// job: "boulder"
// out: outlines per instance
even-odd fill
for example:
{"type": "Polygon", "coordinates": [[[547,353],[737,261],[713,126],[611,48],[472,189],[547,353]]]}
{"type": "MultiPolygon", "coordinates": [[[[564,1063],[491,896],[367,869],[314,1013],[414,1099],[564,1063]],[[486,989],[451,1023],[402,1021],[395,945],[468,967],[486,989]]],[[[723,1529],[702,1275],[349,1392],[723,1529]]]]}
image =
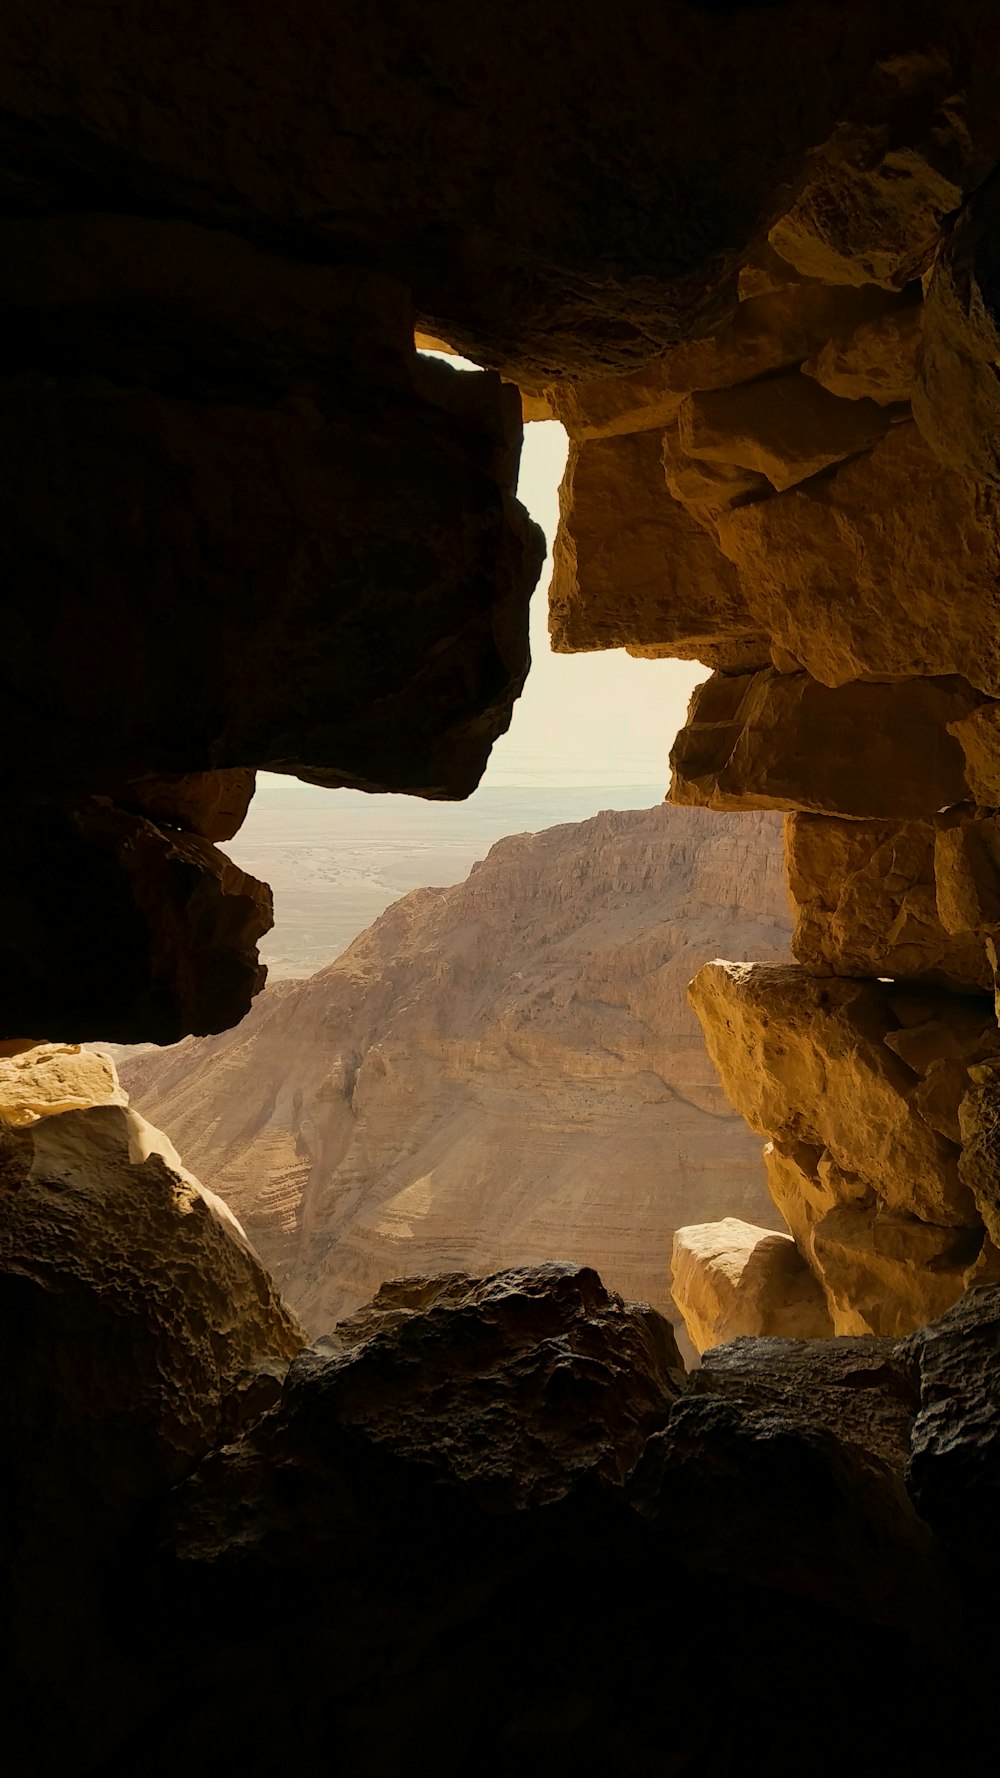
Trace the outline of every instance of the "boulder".
{"type": "Polygon", "coordinates": [[[851,400],[869,399],[885,406],[908,402],[912,396],[922,332],[923,309],[918,302],[910,302],[861,323],[852,333],[835,336],[802,364],[802,371],[834,395],[851,400]]]}
{"type": "Polygon", "coordinates": [[[733,1217],[721,1221],[685,1227],[675,1231],[672,1254],[672,1293],[692,1343],[700,1353],[743,1335],[777,1335],[801,1339],[820,1338],[833,1332],[823,1292],[789,1234],[754,1227],[733,1217]]]}
{"type": "Polygon", "coordinates": [[[983,702],[964,716],[956,718],[950,725],[950,731],[958,739],[965,757],[965,776],[970,798],[985,808],[1000,808],[1000,703],[983,702]]]}
{"type": "Polygon", "coordinates": [[[712,463],[735,466],[766,478],[771,487],[781,492],[815,475],[837,462],[873,447],[888,429],[889,417],[877,403],[867,400],[843,400],[794,371],[740,387],[692,394],[681,405],[677,418],[680,446],[690,456],[712,463]]]}
{"type": "Polygon", "coordinates": [[[736,575],[712,536],[670,495],[664,479],[661,432],[649,431],[572,445],[560,494],[560,523],[554,546],[549,625],[553,648],[559,652],[627,647],[720,664],[767,659],[767,647],[744,608],[736,575]]]}
{"type": "Polygon", "coordinates": [[[671,802],[720,809],[771,808],[864,817],[920,816],[962,800],[967,794],[962,750],[946,726],[975,707],[978,696],[959,678],[903,680],[890,685],[856,682],[832,688],[801,672],[766,670],[748,673],[717,673],[694,689],[685,726],[678,734],[671,753],[671,802]]]}
{"type": "Polygon", "coordinates": [[[100,1105],[126,1105],[127,1097],[119,1082],[114,1062],[109,1055],[81,1049],[80,1045],[41,1043],[14,1040],[0,1044],[0,1125],[19,1126],[33,1124],[41,1118],[100,1105]]]}
{"type": "Polygon", "coordinates": [[[795,917],[792,947],[797,961],[812,973],[928,980],[960,991],[992,991],[993,973],[986,947],[986,925],[1000,921],[1000,824],[994,816],[956,810],[918,820],[846,820],[810,814],[789,815],[784,826],[788,880],[795,917]]]}
{"type": "Polygon", "coordinates": [[[1000,1380],[1000,1286],[976,1289],[933,1324],[920,1330],[904,1345],[901,1355],[917,1368],[921,1398],[911,1431],[907,1483],[921,1517],[931,1526],[961,1570],[969,1590],[974,1639],[979,1647],[993,1609],[993,1584],[1000,1573],[1000,1541],[996,1532],[1000,1505],[1000,1441],[996,1411],[1000,1380]]]}
{"type": "Polygon", "coordinates": [[[64,1039],[172,1043],[188,1034],[221,1031],[243,1017],[267,975],[257,953],[257,941],[272,925],[271,890],[243,872],[206,839],[149,820],[100,797],[81,798],[75,805],[39,796],[0,804],[5,843],[4,919],[0,935],[0,1035],[15,1037],[39,1029],[64,1039]]]}
{"type": "Polygon", "coordinates": [[[1000,496],[964,475],[944,467],[912,423],[892,426],[872,449],[797,488],[720,514],[717,523],[720,546],[738,570],[745,601],[762,629],[819,681],[834,687],[855,679],[897,680],[916,675],[961,675],[989,695],[1000,692],[1000,496]]]}
{"type": "Polygon", "coordinates": [[[812,1145],[825,1152],[865,1199],[870,1192],[885,1208],[949,1230],[976,1226],[979,1220],[971,1192],[960,1180],[957,1116],[970,1065],[996,1054],[999,1041],[991,1004],[981,999],[961,999],[948,992],[832,977],[818,979],[795,967],[716,962],[700,969],[688,993],[729,1098],[755,1131],[784,1143],[812,1145]],[[938,1063],[947,1059],[954,1063],[939,1081],[938,1063]]]}
{"type": "Polygon", "coordinates": [[[41,1117],[25,1128],[0,1124],[0,1354],[5,1382],[0,1408],[0,1435],[4,1451],[0,1580],[5,1602],[5,1654],[19,1680],[3,1696],[11,1746],[35,1752],[31,1771],[90,1771],[159,1701],[158,1680],[140,1667],[141,1614],[122,1620],[112,1602],[151,1501],[190,1472],[205,1452],[269,1405],[304,1338],[229,1210],[185,1172],[167,1140],[119,1101],[41,1117]]]}
{"type": "Polygon", "coordinates": [[[867,97],[871,107],[879,106],[878,122],[864,118],[840,124],[817,152],[792,204],[768,232],[771,246],[802,273],[835,284],[876,284],[898,290],[927,270],[944,231],[945,223],[986,170],[970,135],[961,100],[956,98],[954,70],[948,57],[936,48],[918,49],[883,61],[867,97]],[[895,111],[897,121],[889,125],[883,120],[895,111]]]}
{"type": "Polygon", "coordinates": [[[1000,360],[1000,266],[996,249],[998,198],[995,181],[989,181],[966,205],[937,256],[927,284],[924,312],[923,344],[913,398],[914,416],[930,446],[948,468],[994,484],[1000,479],[1000,393],[997,381],[997,365],[1000,360]]]}

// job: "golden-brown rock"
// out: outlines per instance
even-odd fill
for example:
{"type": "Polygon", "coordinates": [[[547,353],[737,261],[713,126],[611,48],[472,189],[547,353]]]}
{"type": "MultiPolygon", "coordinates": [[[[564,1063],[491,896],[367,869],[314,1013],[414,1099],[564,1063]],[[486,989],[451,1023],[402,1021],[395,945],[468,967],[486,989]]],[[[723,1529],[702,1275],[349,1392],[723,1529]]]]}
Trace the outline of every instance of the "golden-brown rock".
{"type": "Polygon", "coordinates": [[[965,758],[965,774],[970,798],[984,808],[1000,808],[1000,703],[987,702],[980,704],[966,715],[953,720],[949,726],[962,747],[965,758]]]}
{"type": "Polygon", "coordinates": [[[99,1105],[124,1105],[128,1102],[110,1056],[73,1045],[14,1041],[0,1044],[0,1124],[22,1126],[36,1123],[40,1118],[99,1105]]]}
{"type": "Polygon", "coordinates": [[[252,770],[234,769],[170,777],[142,776],[121,787],[115,800],[135,809],[163,826],[175,827],[218,843],[233,838],[241,827],[254,792],[256,774],[252,770]]]}
{"type": "Polygon", "coordinates": [[[671,752],[671,801],[717,809],[783,808],[858,817],[918,816],[963,800],[967,794],[963,751],[946,726],[976,707],[978,697],[962,679],[910,679],[891,684],[853,682],[832,689],[804,673],[767,670],[743,674],[717,673],[694,689],[685,727],[680,730],[671,752]]]}
{"type": "Polygon", "coordinates": [[[713,538],[670,494],[664,476],[661,432],[651,431],[571,445],[560,497],[560,523],[553,551],[554,565],[549,597],[551,645],[559,652],[630,647],[723,665],[767,660],[767,645],[745,608],[736,574],[713,538]]]}
{"type": "Polygon", "coordinates": [[[804,481],[842,459],[869,449],[884,435],[890,420],[878,404],[868,400],[843,400],[796,371],[739,387],[691,394],[680,407],[677,420],[680,446],[689,456],[724,465],[733,465],[762,476],[780,492],[804,481]]]}
{"type": "Polygon", "coordinates": [[[802,370],[834,395],[853,400],[868,398],[884,406],[910,401],[912,395],[922,328],[922,306],[915,302],[910,302],[864,322],[852,333],[833,338],[802,364],[802,370]]]}
{"type": "Polygon", "coordinates": [[[1000,477],[1000,393],[996,376],[1000,357],[1000,287],[995,246],[998,204],[996,182],[992,179],[976,194],[961,213],[934,263],[926,292],[923,344],[913,402],[915,420],[943,464],[994,484],[1000,477]]]}
{"type": "Polygon", "coordinates": [[[792,815],[786,820],[785,845],[789,884],[795,915],[793,950],[798,962],[813,973],[925,979],[962,991],[992,989],[993,973],[986,951],[985,926],[1000,921],[1000,825],[995,817],[957,810],[918,820],[850,821],[815,815],[792,815]]]}
{"type": "Polygon", "coordinates": [[[962,675],[989,694],[1000,689],[1000,495],[944,467],[911,422],[892,427],[873,449],[796,489],[722,513],[717,521],[720,546],[738,568],[745,601],[763,629],[819,680],[833,687],[857,678],[898,679],[913,675],[962,675]]]}
{"type": "Polygon", "coordinates": [[[716,962],[702,968],[688,991],[729,1098],[756,1131],[787,1144],[801,1142],[826,1152],[839,1171],[853,1177],[861,1194],[871,1191],[885,1208],[947,1228],[973,1227],[978,1221],[971,1195],[959,1180],[957,1111],[967,1083],[966,1067],[997,1052],[997,1026],[989,1001],[952,996],[943,990],[810,976],[799,968],[716,962]],[[942,1076],[936,1065],[951,1049],[955,1065],[942,1076]]]}
{"type": "Polygon", "coordinates": [[[743,1335],[775,1335],[794,1338],[822,1338],[834,1332],[823,1291],[787,1233],[760,1228],[730,1217],[717,1222],[686,1226],[675,1231],[671,1261],[671,1291],[690,1338],[699,1353],[743,1335]]]}

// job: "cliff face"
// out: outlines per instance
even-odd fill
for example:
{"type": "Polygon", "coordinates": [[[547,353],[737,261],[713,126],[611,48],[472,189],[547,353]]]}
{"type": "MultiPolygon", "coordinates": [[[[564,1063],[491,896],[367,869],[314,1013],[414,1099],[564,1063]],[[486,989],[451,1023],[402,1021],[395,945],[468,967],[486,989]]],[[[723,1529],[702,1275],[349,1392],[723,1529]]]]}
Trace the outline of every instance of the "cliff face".
{"type": "Polygon", "coordinates": [[[332,965],[308,980],[269,988],[237,1032],[128,1060],[122,1073],[137,1106],[168,1129],[188,1164],[232,1205],[298,1311],[318,1331],[366,1300],[385,1278],[454,1267],[484,1269],[561,1257],[596,1266],[611,1287],[667,1309],[671,1234],[680,1223],[733,1213],[759,1220],[769,1212],[760,1148],[724,1099],[684,992],[692,973],[723,945],[772,962],[786,958],[789,926],[778,818],[761,813],[728,817],[662,806],[646,811],[608,812],[586,822],[503,839],[457,887],[417,890],[394,905],[332,965]]]}

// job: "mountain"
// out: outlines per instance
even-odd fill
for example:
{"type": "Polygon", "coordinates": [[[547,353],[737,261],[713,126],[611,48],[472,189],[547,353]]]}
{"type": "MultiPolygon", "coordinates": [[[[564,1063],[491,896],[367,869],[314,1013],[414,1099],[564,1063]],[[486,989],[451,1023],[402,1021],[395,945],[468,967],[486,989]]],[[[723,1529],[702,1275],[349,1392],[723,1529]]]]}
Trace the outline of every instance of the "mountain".
{"type": "Polygon", "coordinates": [[[141,1113],[168,1132],[190,1169],[231,1204],[292,1304],[315,1333],[356,1308],[388,1277],[454,1268],[478,1271],[557,1257],[595,1264],[610,1287],[669,1310],[669,1258],[674,1227],[728,1215],[773,1224],[757,1139],[727,1105],[684,994],[688,979],[715,954],[772,961],[787,959],[789,923],[778,817],[757,813],[727,815],[661,805],[648,810],[604,812],[591,820],[501,839],[460,885],[414,890],[392,906],[334,962],[308,979],[268,987],[237,1030],[126,1059],[121,1075],[141,1113]]]}

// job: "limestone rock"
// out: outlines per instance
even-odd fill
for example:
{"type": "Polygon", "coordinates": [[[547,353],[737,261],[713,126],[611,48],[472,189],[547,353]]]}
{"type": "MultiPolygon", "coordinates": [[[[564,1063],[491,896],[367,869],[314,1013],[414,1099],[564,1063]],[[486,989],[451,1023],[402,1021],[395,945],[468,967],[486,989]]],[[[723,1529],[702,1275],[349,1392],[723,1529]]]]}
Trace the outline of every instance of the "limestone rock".
{"type": "Polygon", "coordinates": [[[894,680],[914,675],[961,675],[990,695],[1000,691],[1000,527],[995,493],[944,467],[913,424],[894,425],[873,449],[800,487],[720,515],[717,524],[720,546],[738,568],[745,601],[763,629],[819,680],[833,687],[858,678],[894,680]]]}
{"type": "Polygon", "coordinates": [[[799,1339],[820,1338],[833,1332],[823,1292],[789,1235],[728,1218],[718,1222],[685,1227],[674,1232],[671,1290],[693,1344],[700,1353],[743,1335],[778,1335],[799,1339]]]}
{"type": "Polygon", "coordinates": [[[670,495],[665,483],[659,430],[571,445],[560,497],[560,524],[553,551],[554,566],[550,594],[550,637],[558,652],[622,647],[645,648],[710,664],[766,660],[767,646],[745,607],[735,573],[711,535],[670,495]]]}
{"type": "Polygon", "coordinates": [[[689,454],[681,445],[679,425],[675,422],[663,432],[663,466],[668,492],[711,532],[713,518],[718,512],[751,496],[760,497],[771,492],[770,485],[764,476],[733,464],[712,462],[689,454]]]}
{"type": "Polygon", "coordinates": [[[841,400],[806,377],[795,372],[730,389],[693,394],[687,398],[678,411],[679,442],[688,455],[714,463],[731,464],[765,477],[780,492],[804,481],[839,461],[873,447],[886,431],[890,421],[878,404],[867,400],[841,400]]]}
{"type": "Polygon", "coordinates": [[[785,841],[789,886],[796,918],[792,947],[798,962],[813,973],[929,980],[962,991],[992,989],[992,969],[987,955],[984,926],[1000,919],[1000,825],[994,817],[958,810],[920,820],[847,821],[815,815],[792,815],[786,820],[785,841]]]}
{"type": "Polygon", "coordinates": [[[18,1676],[18,1694],[4,1699],[14,1747],[36,1749],[39,1769],[56,1769],[41,1752],[49,1738],[70,1735],[76,1769],[92,1768],[157,1699],[157,1681],[136,1672],[134,1642],[143,1638],[136,1618],[126,1638],[108,1613],[107,1597],[151,1500],[187,1474],[210,1447],[235,1434],[246,1415],[267,1405],[304,1338],[229,1210],[184,1171],[166,1139],[120,1103],[42,1117],[26,1129],[0,1125],[0,1354],[5,1382],[0,1408],[0,1435],[5,1453],[0,1567],[5,1603],[5,1648],[18,1676]]]}
{"type": "MultiPolygon", "coordinates": [[[[940,1109],[925,1106],[923,1072],[941,1052],[958,1015],[968,1020],[957,1047],[965,1067],[997,1052],[997,1029],[989,1003],[979,1000],[958,1001],[943,990],[917,989],[837,978],[817,979],[796,968],[716,962],[702,968],[688,991],[729,1098],[754,1129],[772,1138],[815,1145],[889,1209],[950,1229],[975,1226],[978,1221],[970,1192],[958,1179],[959,1144],[939,1131],[940,1109]],[[920,1038],[924,1061],[911,1042],[914,1033],[920,1038]]],[[[965,1086],[963,1069],[952,1081],[953,1117],[965,1086]]]]}
{"type": "Polygon", "coordinates": [[[956,92],[954,68],[936,46],[883,61],[868,98],[869,105],[880,107],[880,121],[841,123],[816,155],[795,201],[769,232],[769,240],[778,253],[802,273],[834,283],[861,284],[869,282],[899,290],[928,268],[949,216],[959,208],[966,192],[985,172],[970,134],[963,93],[956,92]]]}
{"type": "Polygon", "coordinates": [[[252,770],[236,769],[227,771],[196,773],[167,778],[145,775],[120,788],[115,799],[167,827],[175,827],[215,842],[228,841],[239,831],[254,793],[255,774],[252,770]]]}
{"type": "Polygon", "coordinates": [[[13,1036],[39,1029],[65,1038],[170,1043],[189,1033],[223,1030],[243,1016],[267,974],[258,959],[257,940],[273,924],[270,890],[240,870],[204,838],[165,827],[94,796],[69,807],[42,799],[7,803],[2,814],[5,844],[4,919],[0,935],[0,1035],[13,1036]]]}
{"type": "Polygon", "coordinates": [[[997,199],[995,182],[988,182],[967,204],[936,259],[926,290],[923,349],[913,399],[915,419],[939,458],[949,467],[993,484],[1000,480],[1000,396],[997,385],[997,366],[1000,361],[1000,272],[996,255],[997,199]]]}
{"type": "Polygon", "coordinates": [[[853,333],[832,339],[802,364],[802,370],[834,395],[851,400],[869,399],[886,406],[909,401],[912,397],[922,330],[922,306],[912,302],[860,324],[853,333]]]}
{"type": "Polygon", "coordinates": [[[943,1229],[913,1216],[885,1210],[881,1205],[837,1204],[812,1227],[808,1260],[825,1291],[836,1334],[903,1336],[933,1320],[952,1306],[966,1290],[983,1245],[982,1228],[943,1229]]]}
{"type": "Polygon", "coordinates": [[[671,802],[717,809],[782,808],[857,817],[920,816],[962,800],[967,795],[962,748],[947,731],[947,725],[972,711],[978,696],[959,678],[904,680],[890,685],[856,682],[831,688],[802,673],[783,673],[768,669],[754,673],[717,674],[694,689],[685,727],[680,730],[671,753],[671,802]]]}
{"type": "Polygon", "coordinates": [[[169,1132],[197,1176],[229,1201],[293,1304],[316,1334],[366,1301],[386,1278],[439,1269],[481,1271],[566,1257],[596,1267],[611,1288],[674,1316],[667,1276],[672,1231],[680,1224],[733,1213],[751,1222],[767,1221],[768,1203],[758,1144],[728,1107],[684,993],[689,977],[727,938],[751,955],[787,959],[788,918],[778,818],[765,815],[722,816],[659,806],[505,839],[458,885],[408,894],[328,967],[306,981],[270,985],[239,1030],[224,1038],[128,1057],[122,1075],[140,1111],[169,1132]]]}
{"type": "Polygon", "coordinates": [[[964,716],[956,719],[949,727],[962,747],[965,758],[965,773],[970,798],[985,808],[1000,808],[1000,704],[990,702],[981,704],[964,716]]]}
{"type": "Polygon", "coordinates": [[[126,1105],[127,1098],[119,1083],[114,1062],[109,1055],[83,1050],[78,1045],[19,1042],[0,1043],[0,1124],[15,1126],[32,1124],[41,1118],[98,1105],[126,1105]]]}
{"type": "Polygon", "coordinates": [[[829,339],[892,310],[892,298],[872,287],[856,291],[803,281],[787,264],[765,291],[753,292],[719,328],[677,345],[642,368],[621,375],[557,381],[547,391],[553,413],[574,440],[581,441],[668,426],[675,420],[683,399],[693,391],[725,389],[793,367],[822,348],[829,339]]]}
{"type": "MultiPolygon", "coordinates": [[[[195,1734],[183,1710],[164,1711],[151,1751],[151,1775],[206,1770],[208,1754],[304,1764],[332,1743],[352,1772],[436,1770],[454,1778],[474,1767],[498,1778],[513,1756],[524,1771],[587,1769],[596,1747],[621,1770],[679,1778],[697,1757],[713,1773],[732,1773],[731,1728],[710,1705],[719,1681],[710,1650],[723,1620],[740,1651],[727,1668],[727,1693],[748,1723],[778,1710],[798,1752],[810,1710],[800,1692],[824,1626],[848,1626],[855,1652],[880,1661],[887,1701],[865,1738],[891,1770],[891,1745],[940,1758],[948,1715],[965,1693],[954,1629],[957,1600],[939,1550],[905,1493],[903,1471],[917,1398],[913,1371],[886,1342],[738,1341],[685,1381],[653,1317],[610,1299],[591,1273],[547,1267],[481,1280],[409,1280],[292,1364],[280,1407],[176,1489],[166,1509],[158,1594],[165,1619],[188,1625],[196,1609],[201,1637],[182,1656],[201,1705],[195,1734]],[[656,1628],[664,1597],[684,1619],[694,1709],[667,1723],[652,1680],[665,1656],[656,1628]],[[915,1687],[926,1691],[926,1660],[948,1678],[948,1712],[914,1711],[915,1687]],[[256,1673],[261,1696],[251,1725],[231,1706],[232,1692],[256,1673]],[[615,1637],[594,1637],[594,1613],[614,1587],[615,1637]],[[537,1600],[539,1567],[559,1579],[537,1600]],[[233,1612],[233,1589],[257,1609],[233,1612]]],[[[850,1693],[825,1732],[816,1768],[827,1778],[848,1756],[860,1722],[850,1693]]],[[[167,1649],[165,1672],[180,1671],[180,1657],[167,1649]]]]}
{"type": "Polygon", "coordinates": [[[996,1515],[1000,1506],[1000,1453],[995,1406],[1000,1380],[1000,1289],[995,1286],[974,1290],[933,1325],[912,1336],[903,1353],[918,1368],[921,1402],[912,1429],[907,1483],[921,1516],[929,1523],[971,1583],[970,1596],[974,1634],[980,1633],[992,1608],[992,1585],[1000,1568],[996,1515]]]}

